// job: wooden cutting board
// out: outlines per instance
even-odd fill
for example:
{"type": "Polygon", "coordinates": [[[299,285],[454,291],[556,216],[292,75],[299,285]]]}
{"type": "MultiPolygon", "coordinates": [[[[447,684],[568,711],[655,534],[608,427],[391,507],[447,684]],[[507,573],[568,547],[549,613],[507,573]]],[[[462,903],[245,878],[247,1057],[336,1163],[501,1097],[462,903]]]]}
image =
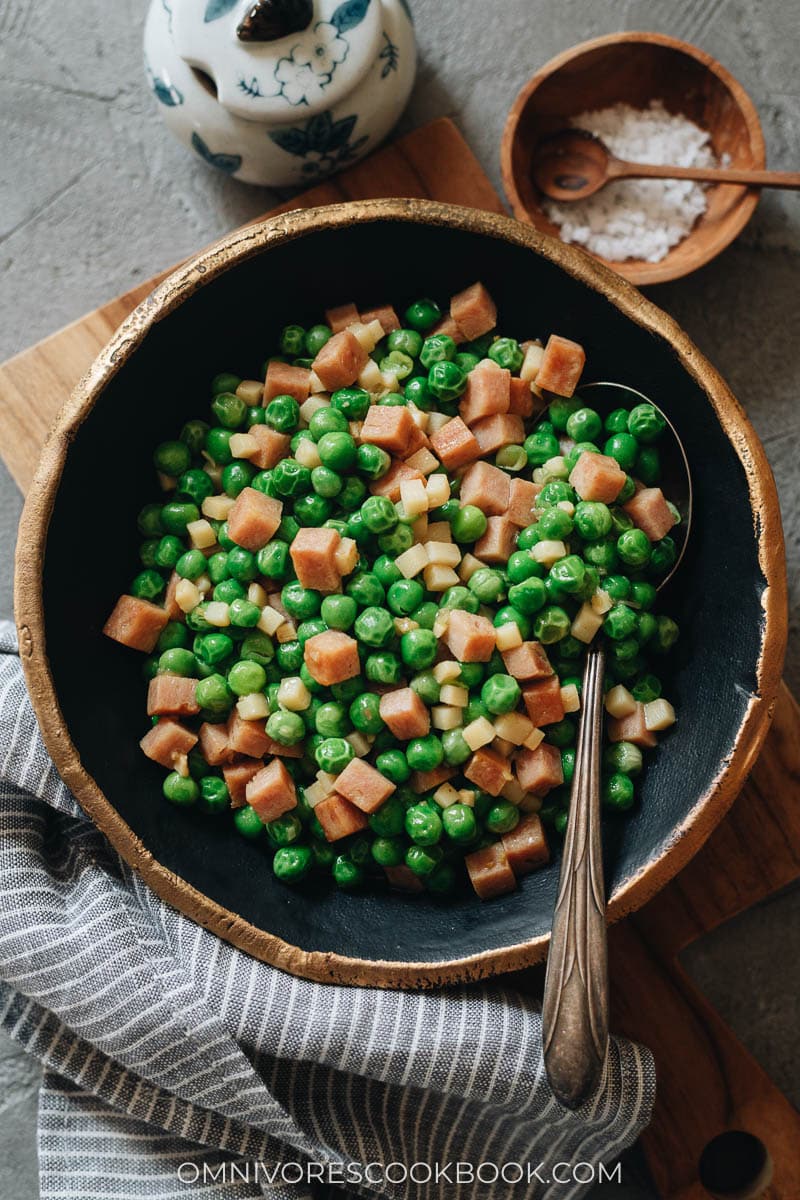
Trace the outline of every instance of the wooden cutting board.
{"type": "MultiPolygon", "coordinates": [[[[785,687],[777,700],[774,722],[759,762],[732,811],[688,867],[647,906],[610,931],[613,1029],[651,1047],[657,1064],[658,1092],[652,1121],[642,1140],[656,1185],[663,1200],[705,1200],[709,1194],[698,1180],[698,1160],[708,1141],[727,1130],[749,1130],[765,1142],[775,1165],[772,1185],[755,1193],[773,1200],[797,1200],[800,1195],[800,1117],[696,989],[677,963],[677,954],[698,937],[800,877],[800,711],[785,687]]],[[[0,366],[0,450],[23,492],[32,478],[44,437],[58,409],[112,332],[163,276],[159,276],[119,297],[0,366]]],[[[505,208],[452,121],[441,119],[410,134],[324,184],[283,205],[276,212],[355,199],[395,196],[429,198],[502,212],[505,208]]],[[[536,985],[539,975],[534,971],[525,977],[536,985]]]]}

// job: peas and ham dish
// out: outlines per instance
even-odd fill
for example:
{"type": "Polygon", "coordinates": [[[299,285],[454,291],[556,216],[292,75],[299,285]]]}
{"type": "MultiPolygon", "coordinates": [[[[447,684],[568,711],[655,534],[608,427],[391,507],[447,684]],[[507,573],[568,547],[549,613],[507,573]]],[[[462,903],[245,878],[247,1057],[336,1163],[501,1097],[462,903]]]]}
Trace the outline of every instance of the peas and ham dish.
{"type": "Polygon", "coordinates": [[[655,614],[656,583],[675,562],[677,511],[659,488],[661,414],[646,402],[602,417],[574,394],[586,360],[581,346],[557,334],[521,343],[496,331],[496,304],[480,282],[452,297],[445,313],[429,298],[361,313],[352,303],[326,311],[324,324],[285,326],[259,380],[221,373],[210,382],[210,410],[154,449],[160,497],[139,513],[141,569],[104,626],[106,635],[145,654],[149,727],[141,739],[142,752],[163,768],[166,801],[232,819],[243,837],[262,842],[278,879],[295,885],[326,874],[346,890],[381,880],[400,890],[445,895],[469,881],[481,899],[512,891],[520,877],[549,861],[548,839],[565,831],[581,701],[582,655],[595,636],[608,644],[603,801],[616,814],[632,808],[644,753],[676,719],[651,662],[669,651],[679,632],[669,616],[655,614]]]}

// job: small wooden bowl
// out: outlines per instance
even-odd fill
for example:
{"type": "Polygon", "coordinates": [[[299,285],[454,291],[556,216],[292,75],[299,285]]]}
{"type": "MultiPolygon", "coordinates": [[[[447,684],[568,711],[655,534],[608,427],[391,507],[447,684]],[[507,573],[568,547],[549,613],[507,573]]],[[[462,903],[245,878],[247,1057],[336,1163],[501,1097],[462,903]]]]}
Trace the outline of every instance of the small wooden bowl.
{"type": "MultiPolygon", "coordinates": [[[[744,89],[722,65],[698,48],[674,38],[656,33],[629,32],[609,35],[581,43],[550,60],[520,91],[507,120],[501,147],[501,163],[504,188],[516,218],[558,238],[560,229],[543,213],[540,196],[529,174],[535,148],[542,138],[568,125],[575,115],[622,102],[644,109],[653,99],[661,99],[669,112],[683,114],[710,132],[715,156],[728,155],[732,167],[763,169],[766,162],[764,138],[756,108],[744,89]]],[[[708,188],[708,207],[688,236],[656,264],[637,259],[615,262],[593,255],[637,286],[680,278],[708,262],[732,242],[750,218],[759,200],[759,189],[733,185],[718,185],[708,188]]]]}

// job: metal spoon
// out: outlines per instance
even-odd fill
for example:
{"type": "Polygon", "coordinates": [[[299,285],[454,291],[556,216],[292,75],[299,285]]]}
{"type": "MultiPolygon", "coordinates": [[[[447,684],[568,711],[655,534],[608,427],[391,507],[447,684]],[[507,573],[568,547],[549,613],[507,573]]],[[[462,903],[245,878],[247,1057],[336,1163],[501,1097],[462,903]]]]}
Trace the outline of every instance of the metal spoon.
{"type": "Polygon", "coordinates": [[[569,202],[587,198],[610,182],[625,178],[687,179],[713,183],[727,183],[793,189],[800,189],[800,172],[785,172],[732,168],[683,167],[669,165],[657,165],[625,161],[614,157],[601,140],[583,129],[566,129],[540,141],[534,153],[532,172],[533,181],[541,193],[557,201],[569,202]]]}
{"type": "MultiPolygon", "coordinates": [[[[605,900],[602,858],[600,790],[605,652],[602,638],[596,637],[587,650],[582,693],[582,707],[567,829],[564,842],[558,895],[554,913],[546,973],[542,1014],[544,1061],[554,1095],[566,1108],[575,1109],[590,1096],[600,1082],[608,1051],[608,987],[605,900]]],[[[676,560],[669,574],[658,584],[658,591],[671,579],[684,555],[690,531],[692,512],[692,483],[684,447],[672,423],[659,407],[637,390],[617,383],[601,382],[579,388],[579,393],[602,417],[615,408],[649,402],[666,420],[667,429],[660,444],[664,492],[680,510],[681,522],[675,528],[676,560]]]]}

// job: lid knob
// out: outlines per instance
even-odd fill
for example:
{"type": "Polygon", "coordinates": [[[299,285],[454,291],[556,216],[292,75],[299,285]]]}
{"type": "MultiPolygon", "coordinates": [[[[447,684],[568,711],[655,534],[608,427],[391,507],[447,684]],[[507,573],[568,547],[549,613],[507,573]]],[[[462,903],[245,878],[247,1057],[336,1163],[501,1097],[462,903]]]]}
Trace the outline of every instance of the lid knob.
{"type": "Polygon", "coordinates": [[[313,18],[314,8],[313,0],[257,0],[252,5],[238,27],[237,34],[239,40],[246,42],[271,42],[304,30],[309,26],[313,18]]]}

